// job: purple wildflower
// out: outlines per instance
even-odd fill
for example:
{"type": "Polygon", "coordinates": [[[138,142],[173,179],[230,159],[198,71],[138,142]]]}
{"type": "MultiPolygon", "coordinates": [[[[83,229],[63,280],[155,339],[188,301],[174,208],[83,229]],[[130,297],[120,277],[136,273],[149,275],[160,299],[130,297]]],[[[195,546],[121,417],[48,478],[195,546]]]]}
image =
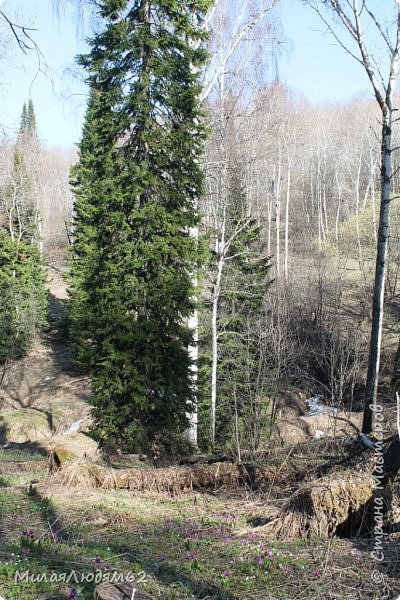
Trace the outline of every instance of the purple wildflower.
{"type": "Polygon", "coordinates": [[[28,539],[34,539],[34,531],[31,529],[23,531],[23,535],[28,539]]]}
{"type": "Polygon", "coordinates": [[[224,535],[223,540],[227,543],[229,544],[232,543],[232,538],[230,536],[226,535],[224,535]]]}
{"type": "Polygon", "coordinates": [[[197,535],[195,531],[191,530],[187,531],[186,530],[185,536],[186,534],[186,537],[190,539],[194,539],[196,536],[197,535]]]}
{"type": "Polygon", "coordinates": [[[199,556],[199,550],[194,550],[186,555],[186,559],[189,561],[193,561],[195,559],[199,556]]]}
{"type": "Polygon", "coordinates": [[[315,578],[319,576],[319,571],[316,569],[314,569],[311,573],[311,577],[314,577],[315,578]]]}

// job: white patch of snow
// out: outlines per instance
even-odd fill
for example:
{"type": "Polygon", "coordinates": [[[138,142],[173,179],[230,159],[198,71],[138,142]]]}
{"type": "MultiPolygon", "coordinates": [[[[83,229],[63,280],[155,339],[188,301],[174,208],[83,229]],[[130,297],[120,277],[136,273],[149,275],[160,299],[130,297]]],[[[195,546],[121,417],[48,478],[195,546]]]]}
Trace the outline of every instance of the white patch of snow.
{"type": "Polygon", "coordinates": [[[74,433],[78,432],[79,429],[83,421],[83,419],[79,419],[71,424],[69,428],[65,431],[64,430],[63,435],[71,435],[74,433]]]}
{"type": "Polygon", "coordinates": [[[307,416],[316,415],[316,414],[337,413],[337,408],[329,407],[325,405],[321,402],[321,395],[317,395],[305,400],[306,405],[307,404],[309,411],[307,416]]]}
{"type": "Polygon", "coordinates": [[[316,430],[314,434],[314,439],[320,439],[325,436],[325,432],[324,432],[321,430],[316,430]]]}

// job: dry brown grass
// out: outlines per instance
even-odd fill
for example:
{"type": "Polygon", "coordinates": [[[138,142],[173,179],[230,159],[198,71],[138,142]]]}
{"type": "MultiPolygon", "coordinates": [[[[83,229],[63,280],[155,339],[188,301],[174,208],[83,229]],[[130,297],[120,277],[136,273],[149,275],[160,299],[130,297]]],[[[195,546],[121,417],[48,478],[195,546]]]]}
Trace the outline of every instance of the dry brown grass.
{"type": "Polygon", "coordinates": [[[67,461],[64,466],[51,476],[51,481],[68,487],[99,488],[111,490],[116,489],[126,489],[131,491],[164,492],[175,493],[197,489],[218,489],[222,487],[232,489],[238,487],[244,472],[236,465],[228,463],[217,463],[213,465],[196,465],[192,467],[173,467],[154,469],[113,469],[81,460],[67,461]]]}
{"type": "Polygon", "coordinates": [[[371,474],[357,473],[347,471],[334,474],[306,484],[299,488],[288,500],[283,507],[278,517],[263,527],[267,533],[280,538],[293,539],[300,537],[315,538],[329,538],[336,534],[339,527],[343,526],[357,515],[362,522],[362,511],[373,496],[375,484],[371,474]]]}

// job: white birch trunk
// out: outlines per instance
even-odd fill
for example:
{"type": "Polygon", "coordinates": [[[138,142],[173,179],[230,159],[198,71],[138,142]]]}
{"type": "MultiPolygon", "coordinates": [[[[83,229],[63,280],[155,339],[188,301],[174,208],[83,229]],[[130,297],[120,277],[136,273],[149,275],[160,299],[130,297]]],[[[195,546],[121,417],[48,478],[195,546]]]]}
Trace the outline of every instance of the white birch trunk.
{"type": "Polygon", "coordinates": [[[279,153],[278,173],[277,174],[276,181],[273,182],[274,189],[275,205],[275,215],[276,237],[276,275],[278,281],[280,278],[280,240],[281,218],[281,200],[280,196],[281,192],[281,154],[279,153]]]}
{"type": "Polygon", "coordinates": [[[286,192],[285,220],[285,234],[284,257],[284,276],[286,282],[288,280],[289,270],[289,208],[290,204],[291,184],[291,157],[289,153],[288,156],[287,171],[286,192]]]}
{"type": "Polygon", "coordinates": [[[339,243],[339,231],[340,215],[342,200],[342,187],[340,183],[338,178],[338,174],[336,172],[335,177],[335,179],[338,195],[336,214],[335,225],[335,239],[337,246],[339,243]]]}
{"type": "Polygon", "coordinates": [[[360,208],[360,186],[361,166],[362,168],[361,161],[361,157],[360,155],[357,171],[355,185],[356,209],[356,238],[357,246],[358,260],[360,271],[362,271],[362,252],[360,234],[359,216],[360,208]]]}
{"type": "MultiPolygon", "coordinates": [[[[211,322],[212,332],[212,358],[211,381],[211,394],[210,417],[210,437],[211,447],[214,448],[215,442],[216,416],[217,388],[218,351],[218,314],[222,275],[224,263],[223,250],[218,259],[217,274],[213,291],[212,308],[212,318],[211,322]]],[[[223,249],[224,240],[221,244],[223,249]]]]}
{"type": "Polygon", "coordinates": [[[376,262],[372,312],[372,320],[366,386],[366,404],[364,412],[363,425],[363,433],[369,433],[375,429],[375,421],[381,348],[386,268],[389,233],[389,211],[391,196],[392,165],[391,161],[392,141],[392,109],[393,91],[389,96],[389,105],[387,113],[383,115],[384,119],[382,130],[382,173],[380,210],[376,262]]]}

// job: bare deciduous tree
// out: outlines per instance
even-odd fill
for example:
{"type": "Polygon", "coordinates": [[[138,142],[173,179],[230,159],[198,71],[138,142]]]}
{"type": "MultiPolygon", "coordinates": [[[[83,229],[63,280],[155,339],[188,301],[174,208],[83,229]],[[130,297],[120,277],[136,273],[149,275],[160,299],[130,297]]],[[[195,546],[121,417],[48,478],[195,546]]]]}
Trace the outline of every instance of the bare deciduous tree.
{"type": "Polygon", "coordinates": [[[331,0],[319,1],[309,0],[308,4],[316,11],[340,46],[363,67],[368,77],[380,109],[382,122],[381,141],[381,195],[372,314],[372,320],[366,388],[366,398],[364,411],[363,432],[370,433],[374,428],[374,417],[376,408],[382,332],[386,266],[389,234],[389,210],[391,201],[393,130],[396,109],[395,98],[395,91],[398,73],[400,54],[400,6],[398,1],[393,0],[389,19],[387,14],[382,18],[383,9],[371,9],[371,3],[364,0],[360,3],[356,0],[331,0]],[[367,42],[366,25],[374,28],[385,48],[384,56],[377,48],[375,54],[373,47],[367,42]],[[330,7],[332,18],[326,17],[322,7],[330,7]],[[343,37],[341,30],[345,31],[348,37],[343,37]]]}

